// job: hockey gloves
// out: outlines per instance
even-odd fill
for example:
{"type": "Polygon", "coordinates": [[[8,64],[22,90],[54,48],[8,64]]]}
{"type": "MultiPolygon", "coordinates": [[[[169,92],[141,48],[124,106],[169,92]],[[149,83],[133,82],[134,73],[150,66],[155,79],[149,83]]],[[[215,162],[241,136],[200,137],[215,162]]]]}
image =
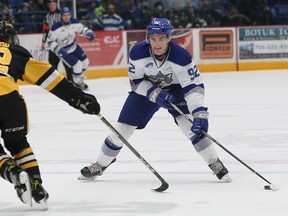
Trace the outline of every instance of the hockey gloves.
{"type": "Polygon", "coordinates": [[[199,107],[192,111],[193,119],[194,117],[192,128],[191,126],[191,130],[194,134],[199,136],[199,138],[200,138],[202,134],[201,132],[202,130],[206,132],[208,131],[208,121],[209,113],[207,112],[208,108],[206,107],[199,107]]]}
{"type": "Polygon", "coordinates": [[[175,99],[174,95],[171,94],[166,91],[161,89],[160,87],[154,86],[147,91],[147,93],[146,97],[151,101],[158,104],[160,106],[164,108],[169,110],[173,110],[173,107],[170,106],[168,102],[174,102],[175,100],[175,99]]]}
{"type": "Polygon", "coordinates": [[[72,98],[69,104],[73,107],[82,111],[83,113],[88,114],[99,114],[100,110],[100,106],[96,99],[94,95],[89,94],[82,92],[74,98],[72,98]]]}
{"type": "Polygon", "coordinates": [[[95,36],[93,32],[89,32],[86,34],[86,38],[90,41],[93,41],[95,38],[95,36]]]}

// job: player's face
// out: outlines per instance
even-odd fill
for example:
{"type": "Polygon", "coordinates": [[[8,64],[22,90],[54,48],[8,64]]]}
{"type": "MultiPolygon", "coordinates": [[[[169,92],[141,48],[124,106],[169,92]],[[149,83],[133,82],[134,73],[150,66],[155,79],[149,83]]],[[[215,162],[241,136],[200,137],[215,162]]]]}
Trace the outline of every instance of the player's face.
{"type": "Polygon", "coordinates": [[[152,50],[155,55],[163,55],[166,51],[168,47],[169,40],[165,34],[161,34],[157,35],[156,34],[154,35],[150,35],[149,38],[150,43],[151,47],[152,50]]]}
{"type": "Polygon", "coordinates": [[[71,14],[69,13],[64,13],[62,16],[62,21],[65,23],[69,23],[70,22],[71,14]]]}

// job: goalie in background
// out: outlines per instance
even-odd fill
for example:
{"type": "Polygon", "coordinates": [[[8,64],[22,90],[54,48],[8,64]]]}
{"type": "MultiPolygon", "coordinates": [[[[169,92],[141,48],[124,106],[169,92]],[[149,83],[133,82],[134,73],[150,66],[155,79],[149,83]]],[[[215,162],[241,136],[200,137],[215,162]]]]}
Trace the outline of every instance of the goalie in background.
{"type": "MultiPolygon", "coordinates": [[[[167,109],[168,113],[173,117],[176,123],[185,136],[189,139],[196,150],[212,170],[219,180],[228,182],[231,181],[226,168],[220,160],[214,148],[213,142],[200,131],[208,131],[208,108],[204,106],[204,85],[201,79],[200,73],[191,56],[186,50],[175,43],[171,41],[173,28],[167,18],[154,18],[147,27],[146,36],[146,40],[137,44],[131,49],[129,59],[129,77],[132,91],[128,95],[115,127],[118,132],[126,139],[130,137],[136,129],[143,129],[152,118],[155,113],[161,108],[167,109]],[[194,123],[192,124],[169,105],[169,101],[175,103],[182,111],[193,119],[194,123]]],[[[102,175],[103,171],[113,162],[122,148],[123,143],[115,134],[111,132],[104,141],[96,162],[89,166],[83,168],[78,179],[93,179],[98,176],[102,175]]]]}
{"type": "Polygon", "coordinates": [[[1,136],[4,142],[4,146],[11,154],[6,153],[2,145],[0,145],[0,176],[9,182],[13,183],[18,196],[22,202],[32,206],[32,197],[36,203],[41,203],[44,209],[48,209],[47,204],[48,194],[42,184],[41,174],[37,160],[30,145],[27,140],[28,127],[27,110],[25,102],[23,98],[19,93],[19,89],[17,84],[17,80],[25,81],[31,84],[35,84],[47,90],[69,104],[71,106],[88,114],[98,114],[100,111],[100,106],[96,99],[93,95],[88,94],[76,87],[48,63],[39,61],[33,58],[29,51],[19,45],[18,37],[14,28],[11,24],[5,21],[0,21],[0,52],[1,56],[0,61],[0,125],[1,136]]]}
{"type": "Polygon", "coordinates": [[[72,18],[70,9],[68,7],[60,8],[61,17],[61,21],[54,24],[51,29],[49,33],[47,41],[50,49],[53,52],[64,62],[71,67],[73,71],[72,73],[73,83],[82,90],[88,90],[88,85],[84,81],[84,74],[89,64],[89,60],[86,54],[80,46],[76,42],[76,33],[77,33],[85,37],[90,41],[94,41],[95,36],[92,30],[82,24],[79,19],[72,18]]]}

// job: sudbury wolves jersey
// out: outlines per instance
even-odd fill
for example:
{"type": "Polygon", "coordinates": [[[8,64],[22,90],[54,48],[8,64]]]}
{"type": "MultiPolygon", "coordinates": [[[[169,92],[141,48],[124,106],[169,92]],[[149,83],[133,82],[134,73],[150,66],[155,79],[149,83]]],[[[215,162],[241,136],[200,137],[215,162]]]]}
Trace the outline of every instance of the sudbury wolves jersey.
{"type": "Polygon", "coordinates": [[[81,23],[79,19],[71,18],[70,23],[71,24],[66,25],[61,22],[58,22],[53,25],[50,32],[49,33],[47,41],[49,45],[51,51],[55,52],[56,51],[63,47],[68,49],[67,50],[68,54],[69,53],[73,52],[76,48],[76,33],[80,34],[85,36],[90,30],[85,26],[81,23]]]}
{"type": "Polygon", "coordinates": [[[146,96],[147,94],[147,90],[155,84],[164,89],[168,90],[172,88],[181,88],[188,106],[190,110],[202,105],[204,98],[204,86],[202,82],[198,68],[194,63],[190,54],[185,49],[170,41],[167,56],[162,61],[158,61],[153,54],[148,43],[144,41],[136,45],[131,49],[129,61],[129,77],[132,90],[141,95],[146,96]]]}

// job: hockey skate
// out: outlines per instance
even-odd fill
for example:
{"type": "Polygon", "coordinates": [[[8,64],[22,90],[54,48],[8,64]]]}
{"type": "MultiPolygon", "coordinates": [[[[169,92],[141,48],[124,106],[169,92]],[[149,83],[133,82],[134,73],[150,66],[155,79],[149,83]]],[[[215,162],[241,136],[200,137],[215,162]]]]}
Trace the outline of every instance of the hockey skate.
{"type": "Polygon", "coordinates": [[[5,163],[7,163],[9,175],[12,182],[19,198],[23,203],[28,205],[28,206],[32,207],[32,195],[30,181],[28,173],[24,171],[21,167],[17,166],[15,161],[13,160],[9,160],[5,163]]]}
{"type": "Polygon", "coordinates": [[[232,180],[230,176],[228,175],[228,171],[227,169],[220,160],[219,157],[215,162],[209,165],[208,165],[211,170],[212,170],[219,180],[227,182],[231,182],[232,180]]]}
{"type": "Polygon", "coordinates": [[[106,169],[113,163],[117,160],[116,159],[115,157],[108,166],[104,167],[103,167],[97,162],[93,163],[89,166],[82,168],[80,172],[81,172],[80,177],[79,175],[78,180],[94,180],[99,176],[101,176],[106,169]]]}
{"type": "Polygon", "coordinates": [[[49,196],[49,195],[43,187],[39,180],[35,179],[32,178],[31,181],[32,196],[36,203],[40,203],[44,210],[46,210],[48,209],[48,205],[47,203],[49,196]]]}

